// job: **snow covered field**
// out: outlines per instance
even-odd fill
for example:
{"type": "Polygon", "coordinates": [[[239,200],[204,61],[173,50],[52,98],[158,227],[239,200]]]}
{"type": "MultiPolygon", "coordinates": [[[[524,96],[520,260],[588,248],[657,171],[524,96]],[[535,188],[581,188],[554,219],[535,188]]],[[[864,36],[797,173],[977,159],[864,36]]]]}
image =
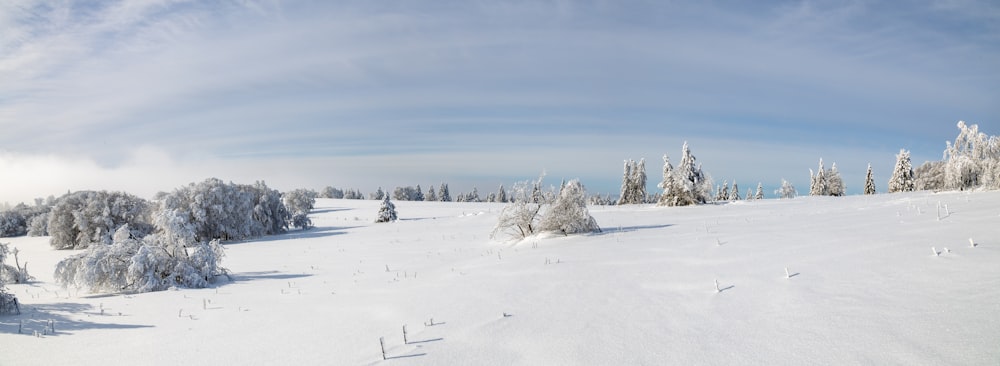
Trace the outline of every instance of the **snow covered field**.
{"type": "Polygon", "coordinates": [[[120,364],[193,365],[405,365],[619,365],[815,364],[998,365],[1000,357],[1000,192],[922,192],[873,196],[815,197],[671,208],[642,205],[590,207],[604,233],[563,237],[530,238],[517,244],[488,238],[502,205],[484,203],[396,202],[401,222],[373,224],[380,201],[319,200],[311,216],[316,228],[244,242],[228,243],[224,265],[231,271],[233,282],[222,281],[214,288],[125,295],[94,295],[57,286],[51,278],[55,263],[74,252],[49,250],[48,238],[1,238],[17,247],[37,282],[7,287],[23,302],[21,316],[0,316],[0,365],[97,365],[120,364]],[[384,337],[388,360],[383,361],[378,338],[384,337]]]}

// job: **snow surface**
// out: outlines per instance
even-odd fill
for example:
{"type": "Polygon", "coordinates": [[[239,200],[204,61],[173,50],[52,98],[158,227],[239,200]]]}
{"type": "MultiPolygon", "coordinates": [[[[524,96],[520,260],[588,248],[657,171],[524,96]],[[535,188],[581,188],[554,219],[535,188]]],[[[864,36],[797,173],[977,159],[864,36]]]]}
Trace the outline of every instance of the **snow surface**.
{"type": "Polygon", "coordinates": [[[109,364],[204,365],[375,365],[617,365],[819,364],[998,365],[1000,356],[1000,192],[916,193],[842,197],[806,197],[672,208],[645,205],[590,207],[604,233],[563,237],[530,238],[516,244],[488,238],[502,206],[485,203],[396,202],[401,222],[373,224],[380,201],[320,200],[310,216],[317,228],[228,245],[224,263],[234,279],[214,287],[129,295],[92,295],[52,283],[54,264],[75,251],[50,251],[47,238],[8,238],[38,282],[7,286],[23,302],[21,316],[0,316],[0,365],[105,365],[109,364]],[[51,319],[57,333],[36,336],[51,319]],[[389,360],[383,361],[378,338],[384,337],[389,360]],[[410,343],[404,345],[402,328],[405,323],[410,343]]]}

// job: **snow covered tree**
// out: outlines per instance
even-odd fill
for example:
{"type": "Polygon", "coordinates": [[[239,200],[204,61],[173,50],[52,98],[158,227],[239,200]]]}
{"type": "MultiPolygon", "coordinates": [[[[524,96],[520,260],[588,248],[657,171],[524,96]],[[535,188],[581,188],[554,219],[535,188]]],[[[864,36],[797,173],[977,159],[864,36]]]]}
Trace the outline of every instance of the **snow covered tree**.
{"type": "Polygon", "coordinates": [[[723,184],[722,185],[718,190],[716,197],[716,201],[725,201],[729,200],[730,196],[728,184],[728,180],[724,180],[723,184]]]}
{"type": "Polygon", "coordinates": [[[580,181],[575,179],[565,183],[560,191],[559,195],[541,219],[539,225],[540,230],[544,232],[558,232],[565,235],[579,233],[601,231],[595,220],[589,213],[587,207],[586,192],[580,181]]]}
{"type": "Polygon", "coordinates": [[[791,183],[784,179],[782,179],[781,187],[774,192],[781,199],[791,199],[797,197],[797,192],[795,188],[791,183]]]}
{"type": "Polygon", "coordinates": [[[897,160],[893,172],[888,184],[888,193],[915,191],[914,172],[911,163],[910,153],[902,148],[897,156],[897,160]]]}
{"type": "Polygon", "coordinates": [[[83,249],[94,243],[111,243],[111,236],[118,227],[127,224],[141,236],[152,231],[150,216],[153,209],[149,202],[141,198],[122,192],[90,191],[82,191],[65,195],[59,199],[49,214],[48,231],[51,237],[50,244],[56,249],[83,249]]]}
{"type": "Polygon", "coordinates": [[[432,184],[428,190],[428,191],[425,198],[426,201],[437,201],[438,199],[436,191],[434,186],[432,184]]]}
{"type": "Polygon", "coordinates": [[[946,147],[945,154],[945,188],[956,190],[963,190],[982,186],[989,189],[1000,189],[1000,138],[979,132],[978,125],[966,125],[964,121],[959,121],[957,125],[960,131],[954,143],[949,142],[946,147]]]}
{"type": "Polygon", "coordinates": [[[308,214],[314,207],[316,193],[310,190],[302,189],[297,189],[282,194],[282,199],[285,206],[291,215],[290,226],[297,228],[307,228],[312,226],[312,221],[308,218],[308,214]]]}
{"type": "Polygon", "coordinates": [[[753,199],[758,200],[764,199],[764,196],[762,182],[759,182],[753,199]]]}
{"type": "Polygon", "coordinates": [[[623,179],[620,197],[618,203],[619,205],[628,204],[639,204],[644,203],[646,196],[646,176],[644,158],[637,162],[630,159],[625,161],[623,179]]]}
{"type": "MultiPolygon", "coordinates": [[[[686,141],[683,146],[681,163],[676,169],[670,164],[668,156],[664,155],[664,180],[657,186],[664,190],[657,205],[666,206],[682,206],[707,203],[710,198],[712,182],[703,172],[700,165],[696,165],[696,159],[691,153],[686,141]]],[[[730,189],[729,194],[735,193],[730,189]]],[[[735,194],[740,195],[737,190],[735,194]]]]}
{"type": "Polygon", "coordinates": [[[419,184],[415,187],[415,191],[413,199],[415,201],[424,201],[425,199],[424,193],[423,193],[419,184]]]}
{"type": "Polygon", "coordinates": [[[834,163],[831,168],[826,175],[826,181],[827,195],[832,196],[844,196],[846,193],[846,188],[841,176],[837,168],[836,162],[834,163]]]}
{"type": "Polygon", "coordinates": [[[508,201],[507,193],[503,185],[501,184],[496,195],[496,202],[503,203],[507,203],[508,201]]]}
{"type": "Polygon", "coordinates": [[[939,191],[945,189],[945,167],[946,163],[943,161],[928,161],[918,167],[914,170],[914,190],[928,190],[939,191]]]}
{"type": "Polygon", "coordinates": [[[335,188],[331,186],[326,186],[322,191],[318,197],[324,198],[337,199],[341,199],[344,197],[344,193],[342,190],[335,188]]]}
{"type": "Polygon", "coordinates": [[[864,188],[864,195],[872,195],[876,194],[876,188],[873,177],[873,172],[870,162],[868,165],[866,176],[866,180],[864,188]]]}
{"type": "Polygon", "coordinates": [[[453,200],[452,199],[449,192],[448,186],[446,183],[442,183],[439,188],[438,199],[442,202],[450,202],[453,200]]]}
{"type": "Polygon", "coordinates": [[[17,249],[9,249],[8,244],[0,243],[0,315],[7,314],[20,314],[18,302],[15,296],[11,293],[7,292],[6,284],[10,282],[26,282],[29,278],[26,268],[22,270],[22,268],[18,263],[16,266],[10,266],[6,264],[6,260],[9,254],[16,255],[17,249]]]}
{"type": "Polygon", "coordinates": [[[377,191],[371,194],[370,199],[373,200],[382,200],[386,195],[387,197],[387,193],[383,191],[382,187],[378,187],[377,191]]]}
{"type": "Polygon", "coordinates": [[[730,194],[729,200],[731,201],[735,201],[740,200],[740,190],[738,186],[736,181],[734,180],[730,194]]]}
{"type": "Polygon", "coordinates": [[[6,211],[0,211],[0,237],[9,237],[22,236],[27,233],[27,224],[25,217],[15,210],[8,210],[6,211]]]}
{"type": "Polygon", "coordinates": [[[810,196],[826,196],[828,191],[826,185],[826,174],[822,158],[821,158],[819,162],[819,166],[818,171],[814,172],[810,169],[810,196]]]}
{"type": "Polygon", "coordinates": [[[522,239],[538,232],[538,222],[540,218],[540,213],[543,203],[536,200],[540,199],[540,191],[536,197],[536,192],[539,188],[544,177],[544,172],[535,181],[524,181],[515,183],[510,192],[508,202],[503,208],[498,217],[498,221],[491,232],[491,238],[495,238],[501,234],[509,236],[515,239],[522,239]]]}
{"type": "Polygon", "coordinates": [[[389,195],[385,195],[381,205],[375,223],[393,222],[397,220],[397,213],[394,204],[390,200],[389,195]]]}
{"type": "Polygon", "coordinates": [[[191,233],[190,242],[206,242],[213,239],[228,240],[240,240],[285,232],[291,215],[282,201],[281,193],[266,186],[264,182],[258,181],[254,185],[228,184],[216,178],[211,178],[199,183],[193,183],[177,189],[163,197],[159,203],[160,207],[153,220],[158,230],[169,227],[186,227],[191,233]]]}

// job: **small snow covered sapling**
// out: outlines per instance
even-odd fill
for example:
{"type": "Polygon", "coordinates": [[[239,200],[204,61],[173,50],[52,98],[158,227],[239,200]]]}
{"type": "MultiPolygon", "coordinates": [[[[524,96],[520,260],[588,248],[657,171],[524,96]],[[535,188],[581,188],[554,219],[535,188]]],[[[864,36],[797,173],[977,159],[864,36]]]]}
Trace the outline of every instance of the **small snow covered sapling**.
{"type": "Polygon", "coordinates": [[[975,248],[977,245],[973,239],[974,238],[969,238],[970,246],[971,248],[975,248]]]}
{"type": "Polygon", "coordinates": [[[787,267],[784,268],[785,272],[786,278],[791,278],[790,274],[787,267]]]}
{"type": "Polygon", "coordinates": [[[717,293],[721,292],[720,286],[718,280],[715,280],[714,283],[715,283],[715,287],[716,293],[717,293]]]}
{"type": "Polygon", "coordinates": [[[937,251],[935,247],[932,246],[932,252],[933,252],[935,256],[939,256],[940,254],[941,253],[937,251]]]}

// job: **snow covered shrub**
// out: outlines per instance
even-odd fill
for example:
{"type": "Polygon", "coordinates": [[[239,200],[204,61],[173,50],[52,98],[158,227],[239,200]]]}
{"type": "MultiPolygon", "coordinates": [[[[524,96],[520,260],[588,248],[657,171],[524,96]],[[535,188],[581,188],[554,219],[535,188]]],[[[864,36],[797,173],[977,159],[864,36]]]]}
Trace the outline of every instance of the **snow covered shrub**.
{"type": "Polygon", "coordinates": [[[110,243],[113,232],[122,225],[127,224],[141,236],[153,231],[150,222],[151,205],[144,199],[122,192],[90,191],[82,191],[65,195],[59,199],[49,214],[48,231],[51,237],[50,244],[57,249],[83,249],[94,243],[110,243]]]}
{"type": "Polygon", "coordinates": [[[0,314],[20,314],[16,297],[12,294],[7,292],[6,287],[7,280],[4,274],[5,270],[4,264],[7,254],[7,245],[0,242],[0,314]]]}
{"type": "Polygon", "coordinates": [[[541,184],[542,176],[536,181],[526,181],[515,183],[510,193],[509,200],[500,213],[496,224],[491,234],[491,238],[495,238],[501,233],[517,239],[522,239],[536,233],[538,229],[537,225],[543,203],[535,200],[540,200],[541,192],[536,196],[535,192],[541,184]]]}
{"type": "Polygon", "coordinates": [[[179,287],[200,288],[208,286],[216,276],[227,273],[219,264],[224,254],[223,249],[218,240],[202,242],[192,242],[187,238],[172,237],[163,233],[156,233],[139,239],[134,237],[126,224],[115,232],[112,244],[94,244],[84,252],[67,258],[57,264],[55,274],[56,281],[65,286],[87,287],[91,292],[144,292],[164,290],[173,286],[179,287]]]}
{"type": "MultiPolygon", "coordinates": [[[[393,198],[400,201],[424,201],[424,196],[421,189],[418,184],[415,188],[411,186],[401,187],[397,187],[393,192],[393,198]]],[[[382,199],[379,197],[375,199],[382,199]]]]}
{"type": "Polygon", "coordinates": [[[390,196],[385,194],[381,205],[375,223],[393,222],[397,220],[397,213],[394,205],[390,200],[390,196]]]}
{"type": "Polygon", "coordinates": [[[897,160],[891,177],[888,184],[888,193],[903,192],[915,191],[915,173],[912,168],[910,152],[902,148],[897,156],[897,160]]]}
{"type": "Polygon", "coordinates": [[[34,278],[27,273],[27,263],[22,267],[17,257],[19,252],[16,247],[10,248],[8,243],[0,243],[0,288],[2,288],[4,283],[26,283],[34,278]],[[10,265],[6,264],[6,260],[12,256],[14,257],[14,265],[10,265]]]}
{"type": "Polygon", "coordinates": [[[307,216],[310,211],[314,208],[316,195],[314,191],[303,189],[298,189],[292,191],[286,192],[282,194],[283,203],[291,215],[290,223],[292,227],[299,228],[307,228],[312,226],[311,220],[307,216]]]}
{"type": "Polygon", "coordinates": [[[566,183],[561,190],[558,197],[546,211],[539,223],[539,229],[543,232],[558,232],[565,235],[579,233],[601,231],[596,221],[589,213],[587,206],[586,193],[584,187],[578,180],[574,179],[566,183]]]}
{"type": "Polygon", "coordinates": [[[28,226],[27,235],[32,237],[45,236],[49,236],[48,229],[49,213],[44,213],[34,217],[28,222],[28,226]]]}
{"type": "Polygon", "coordinates": [[[945,172],[944,174],[945,165],[945,161],[928,161],[914,169],[914,184],[915,190],[928,190],[939,191],[945,189],[945,172]]]}
{"type": "Polygon", "coordinates": [[[323,198],[340,199],[344,198],[344,193],[342,190],[335,188],[331,186],[326,186],[322,191],[319,196],[323,198]]]}

